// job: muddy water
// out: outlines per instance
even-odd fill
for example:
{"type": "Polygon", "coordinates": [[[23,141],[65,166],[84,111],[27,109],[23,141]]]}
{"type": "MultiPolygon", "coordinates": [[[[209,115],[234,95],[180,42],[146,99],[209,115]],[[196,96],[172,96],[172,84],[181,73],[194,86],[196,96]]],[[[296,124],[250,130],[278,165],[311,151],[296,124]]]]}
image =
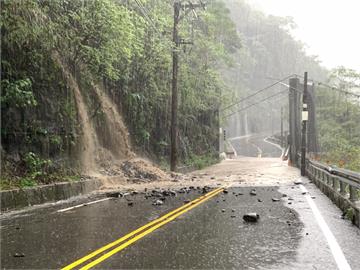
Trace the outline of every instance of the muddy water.
{"type": "Polygon", "coordinates": [[[89,109],[82,94],[79,86],[69,69],[63,62],[59,54],[54,53],[53,58],[61,68],[69,87],[73,90],[78,112],[82,132],[81,143],[80,161],[83,173],[100,178],[107,185],[112,185],[119,181],[123,180],[121,173],[113,177],[102,173],[103,169],[112,166],[120,166],[120,162],[129,158],[134,157],[130,146],[127,129],[119,112],[117,111],[116,106],[113,102],[99,86],[93,83],[89,90],[94,92],[100,102],[101,108],[105,117],[105,121],[103,125],[107,132],[102,132],[98,134],[89,115],[89,109]],[[106,147],[100,143],[99,137],[106,141],[106,147]]]}
{"type": "Polygon", "coordinates": [[[116,159],[125,159],[134,156],[130,149],[129,136],[128,131],[124,123],[123,119],[117,110],[116,106],[112,100],[106,94],[104,89],[101,89],[99,85],[93,84],[93,88],[94,92],[97,96],[101,103],[101,107],[105,115],[105,127],[107,130],[108,137],[107,144],[108,148],[116,159]]]}
{"type": "Polygon", "coordinates": [[[83,172],[87,172],[89,174],[98,170],[97,164],[95,161],[95,150],[99,147],[98,140],[95,130],[90,120],[86,104],[81,93],[78,85],[75,79],[69,71],[67,67],[63,64],[58,54],[53,54],[53,57],[62,69],[62,71],[70,88],[73,90],[75,99],[77,105],[78,113],[82,131],[82,137],[81,144],[82,142],[80,159],[82,170],[83,172]]]}

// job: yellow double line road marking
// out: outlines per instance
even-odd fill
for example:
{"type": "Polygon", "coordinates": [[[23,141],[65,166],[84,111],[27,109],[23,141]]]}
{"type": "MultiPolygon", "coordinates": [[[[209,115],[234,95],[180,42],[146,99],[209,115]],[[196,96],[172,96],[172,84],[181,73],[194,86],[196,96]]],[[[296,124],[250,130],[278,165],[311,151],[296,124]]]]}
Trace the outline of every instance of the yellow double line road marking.
{"type": "Polygon", "coordinates": [[[130,245],[152,232],[192,209],[209,199],[215,196],[219,193],[223,191],[223,188],[218,188],[184,205],[145,225],[122,237],[106,245],[68,265],[62,268],[62,270],[69,270],[74,268],[79,265],[84,263],[98,255],[104,252],[121,243],[123,243],[115,248],[107,252],[95,260],[85,265],[80,269],[89,269],[105,260],[130,245]],[[132,238],[129,240],[127,239],[132,238]]]}

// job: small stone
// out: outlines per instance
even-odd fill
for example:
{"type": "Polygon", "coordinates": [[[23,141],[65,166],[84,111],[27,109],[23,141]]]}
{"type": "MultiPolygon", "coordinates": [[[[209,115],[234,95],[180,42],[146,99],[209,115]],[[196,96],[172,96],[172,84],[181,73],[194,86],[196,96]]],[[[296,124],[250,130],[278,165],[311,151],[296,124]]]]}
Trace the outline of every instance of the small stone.
{"type": "Polygon", "coordinates": [[[313,199],[317,198],[315,196],[311,196],[312,200],[313,199]]]}
{"type": "Polygon", "coordinates": [[[235,218],[236,216],[235,215],[231,215],[231,218],[235,218]]]}
{"type": "Polygon", "coordinates": [[[248,213],[243,216],[243,220],[247,222],[257,222],[259,218],[259,215],[256,213],[248,213]]]}
{"type": "Polygon", "coordinates": [[[262,199],[258,199],[258,202],[263,202],[263,200],[262,199]]]}
{"type": "Polygon", "coordinates": [[[225,200],[227,199],[223,199],[223,202],[227,201],[225,200]]]}
{"type": "Polygon", "coordinates": [[[139,193],[137,191],[133,191],[132,190],[131,195],[137,195],[139,193]]]}
{"type": "Polygon", "coordinates": [[[15,257],[25,257],[25,254],[23,253],[17,253],[17,252],[12,256],[15,257]]]}
{"type": "Polygon", "coordinates": [[[128,202],[128,206],[133,206],[135,204],[132,202],[128,202]]]}
{"type": "Polygon", "coordinates": [[[16,230],[20,230],[20,227],[18,226],[15,227],[16,230]]]}
{"type": "Polygon", "coordinates": [[[163,205],[163,201],[159,200],[157,200],[152,204],[156,206],[163,205]]]}
{"type": "Polygon", "coordinates": [[[304,191],[303,193],[302,191],[302,195],[306,195],[308,193],[304,191]]]}
{"type": "Polygon", "coordinates": [[[190,200],[188,199],[186,199],[183,201],[186,205],[186,203],[190,203],[190,200]]]}
{"type": "Polygon", "coordinates": [[[282,194],[283,199],[285,197],[287,197],[287,194],[282,194]]]}
{"type": "Polygon", "coordinates": [[[108,197],[116,197],[117,198],[121,196],[120,192],[107,192],[106,195],[108,197]]]}
{"type": "Polygon", "coordinates": [[[255,189],[254,189],[250,191],[250,195],[255,196],[257,195],[257,193],[255,189]]]}
{"type": "Polygon", "coordinates": [[[209,178],[212,180],[213,180],[216,178],[214,177],[209,178]]]}
{"type": "Polygon", "coordinates": [[[224,189],[223,192],[224,194],[228,194],[228,190],[226,189],[224,189]]]}
{"type": "Polygon", "coordinates": [[[289,205],[293,204],[291,203],[293,202],[288,202],[289,205]]]}
{"type": "Polygon", "coordinates": [[[272,201],[275,202],[277,202],[281,200],[277,198],[276,198],[272,198],[272,201]]]}
{"type": "Polygon", "coordinates": [[[235,212],[235,209],[230,210],[233,212],[235,212]]]}
{"type": "Polygon", "coordinates": [[[226,212],[226,210],[224,209],[220,210],[223,212],[226,212]]]}
{"type": "Polygon", "coordinates": [[[239,193],[237,194],[238,196],[245,195],[243,193],[239,193]]]}
{"type": "Polygon", "coordinates": [[[299,185],[303,183],[302,180],[299,179],[295,181],[294,182],[295,185],[299,185]]]}
{"type": "Polygon", "coordinates": [[[291,197],[288,197],[288,200],[295,200],[291,197]]]}

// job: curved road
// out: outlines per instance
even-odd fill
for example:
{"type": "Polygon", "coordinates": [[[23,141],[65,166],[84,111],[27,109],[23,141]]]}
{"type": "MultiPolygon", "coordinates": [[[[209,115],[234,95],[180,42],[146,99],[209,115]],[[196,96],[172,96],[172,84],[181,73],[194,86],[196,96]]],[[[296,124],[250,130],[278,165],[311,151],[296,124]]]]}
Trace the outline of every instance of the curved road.
{"type": "Polygon", "coordinates": [[[240,137],[230,138],[229,141],[233,148],[236,152],[238,157],[280,157],[282,153],[282,149],[277,146],[266,141],[266,138],[270,135],[262,134],[254,134],[250,135],[242,136],[240,137]]]}

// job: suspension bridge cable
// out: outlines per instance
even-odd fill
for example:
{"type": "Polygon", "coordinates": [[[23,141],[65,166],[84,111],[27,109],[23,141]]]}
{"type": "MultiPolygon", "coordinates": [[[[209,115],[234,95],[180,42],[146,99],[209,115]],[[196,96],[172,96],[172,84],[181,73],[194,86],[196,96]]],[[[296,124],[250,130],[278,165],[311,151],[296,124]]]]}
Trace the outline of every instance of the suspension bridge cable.
{"type": "Polygon", "coordinates": [[[293,75],[289,75],[277,81],[272,84],[265,87],[248,96],[237,101],[227,106],[220,111],[224,111],[236,105],[237,105],[245,100],[246,100],[264,91],[269,89],[282,82],[292,77],[298,76],[295,74],[291,74],[293,75]]]}
{"type": "Polygon", "coordinates": [[[284,93],[284,92],[288,91],[288,89],[284,89],[286,90],[283,90],[274,94],[263,99],[257,102],[251,104],[245,107],[241,108],[240,109],[225,116],[225,118],[227,118],[232,115],[234,115],[234,114],[242,111],[254,106],[270,99],[274,97],[284,93]]]}

